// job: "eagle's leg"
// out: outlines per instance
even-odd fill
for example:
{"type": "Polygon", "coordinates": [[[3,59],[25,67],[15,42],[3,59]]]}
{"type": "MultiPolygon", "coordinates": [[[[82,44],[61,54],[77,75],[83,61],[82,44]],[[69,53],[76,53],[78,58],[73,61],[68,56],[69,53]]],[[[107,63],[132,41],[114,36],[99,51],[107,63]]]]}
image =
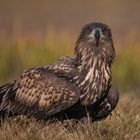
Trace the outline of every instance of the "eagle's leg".
{"type": "Polygon", "coordinates": [[[92,106],[91,113],[91,114],[93,121],[95,121],[99,120],[104,119],[110,115],[111,115],[111,113],[115,108],[116,107],[119,100],[119,93],[117,89],[113,87],[111,87],[108,92],[106,96],[102,101],[97,104],[92,106]]]}

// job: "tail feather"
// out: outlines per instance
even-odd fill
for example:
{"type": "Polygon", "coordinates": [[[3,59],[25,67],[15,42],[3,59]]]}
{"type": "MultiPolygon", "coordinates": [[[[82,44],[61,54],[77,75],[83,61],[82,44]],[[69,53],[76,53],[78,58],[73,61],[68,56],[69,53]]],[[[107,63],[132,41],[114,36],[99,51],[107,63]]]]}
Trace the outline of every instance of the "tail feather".
{"type": "MultiPolygon", "coordinates": [[[[15,91],[14,85],[14,81],[13,83],[10,83],[0,86],[0,103],[1,105],[4,95],[6,95],[7,92],[15,91]]],[[[16,86],[16,88],[17,88],[17,87],[16,86]]]]}
{"type": "MultiPolygon", "coordinates": [[[[10,83],[0,86],[0,118],[3,117],[1,118],[5,118],[5,117],[7,114],[7,110],[4,109],[6,108],[1,108],[1,106],[5,103],[3,101],[6,94],[8,94],[12,91],[10,90],[14,88],[13,87],[14,83],[10,83]]],[[[8,113],[8,115],[9,115],[9,114],[8,113]]]]}
{"type": "Polygon", "coordinates": [[[10,84],[5,84],[7,85],[0,86],[0,105],[2,102],[3,96],[5,95],[10,86],[10,84]]]}

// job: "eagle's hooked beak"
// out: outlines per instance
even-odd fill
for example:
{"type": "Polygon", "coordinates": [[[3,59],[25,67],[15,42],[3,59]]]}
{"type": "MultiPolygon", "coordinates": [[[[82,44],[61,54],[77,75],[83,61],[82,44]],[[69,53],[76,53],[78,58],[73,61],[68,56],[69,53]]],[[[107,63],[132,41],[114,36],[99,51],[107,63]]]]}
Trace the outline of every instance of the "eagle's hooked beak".
{"type": "Polygon", "coordinates": [[[95,35],[96,45],[98,48],[100,36],[100,29],[98,28],[95,29],[95,35]]]}

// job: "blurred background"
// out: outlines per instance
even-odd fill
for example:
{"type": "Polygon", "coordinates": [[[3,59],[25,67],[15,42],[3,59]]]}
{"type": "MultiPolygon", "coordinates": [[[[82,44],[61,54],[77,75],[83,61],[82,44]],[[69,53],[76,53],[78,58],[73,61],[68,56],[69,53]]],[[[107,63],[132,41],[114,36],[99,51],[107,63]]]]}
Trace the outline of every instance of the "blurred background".
{"type": "Polygon", "coordinates": [[[74,56],[73,52],[74,44],[81,28],[85,24],[94,21],[98,22],[102,22],[107,24],[111,27],[113,35],[114,43],[116,50],[116,58],[115,62],[113,66],[113,83],[121,92],[121,94],[126,93],[135,94],[140,95],[140,27],[140,0],[107,0],[103,1],[99,0],[32,0],[0,0],[0,84],[5,83],[14,79],[19,76],[20,73],[25,69],[37,66],[47,65],[47,64],[56,62],[57,57],[61,55],[65,55],[74,56]]]}

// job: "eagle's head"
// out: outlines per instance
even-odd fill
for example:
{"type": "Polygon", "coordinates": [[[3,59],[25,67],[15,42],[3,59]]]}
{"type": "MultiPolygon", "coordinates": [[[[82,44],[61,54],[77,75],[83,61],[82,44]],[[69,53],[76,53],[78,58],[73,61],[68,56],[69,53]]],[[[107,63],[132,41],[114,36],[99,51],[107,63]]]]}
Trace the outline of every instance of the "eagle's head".
{"type": "Polygon", "coordinates": [[[89,53],[94,54],[96,57],[101,55],[102,59],[107,59],[111,64],[113,60],[115,55],[114,45],[113,45],[111,29],[106,25],[102,23],[93,22],[93,23],[86,24],[82,29],[78,39],[76,43],[75,52],[82,57],[83,52],[87,51],[87,53],[89,53]]]}

